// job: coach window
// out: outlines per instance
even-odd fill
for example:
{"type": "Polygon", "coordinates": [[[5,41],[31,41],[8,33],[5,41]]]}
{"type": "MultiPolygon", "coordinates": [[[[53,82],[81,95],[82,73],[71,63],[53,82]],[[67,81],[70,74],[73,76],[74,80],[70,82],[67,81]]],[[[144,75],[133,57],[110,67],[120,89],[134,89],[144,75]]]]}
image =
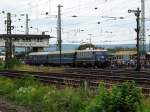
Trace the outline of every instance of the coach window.
{"type": "Polygon", "coordinates": [[[31,38],[29,38],[29,42],[31,42],[31,38]]]}
{"type": "Polygon", "coordinates": [[[121,59],[125,58],[123,57],[125,56],[121,55],[121,59]]]}
{"type": "Polygon", "coordinates": [[[123,59],[123,56],[121,54],[120,59],[123,59]]]}
{"type": "Polygon", "coordinates": [[[80,57],[82,57],[82,53],[80,53],[80,57]]]}
{"type": "Polygon", "coordinates": [[[86,53],[82,53],[83,58],[85,54],[86,53]]]}
{"type": "Polygon", "coordinates": [[[120,56],[118,56],[118,59],[120,59],[120,56]]]}
{"type": "Polygon", "coordinates": [[[114,61],[116,58],[117,57],[114,57],[114,61]]]}
{"type": "Polygon", "coordinates": [[[119,56],[119,59],[122,59],[122,56],[119,56]]]}
{"type": "Polygon", "coordinates": [[[50,54],[51,58],[55,58],[55,55],[51,55],[50,54]]]}
{"type": "Polygon", "coordinates": [[[81,53],[76,54],[79,56],[77,57],[81,57],[81,53]]]}
{"type": "Polygon", "coordinates": [[[82,57],[82,51],[80,54],[80,57],[82,57]]]}

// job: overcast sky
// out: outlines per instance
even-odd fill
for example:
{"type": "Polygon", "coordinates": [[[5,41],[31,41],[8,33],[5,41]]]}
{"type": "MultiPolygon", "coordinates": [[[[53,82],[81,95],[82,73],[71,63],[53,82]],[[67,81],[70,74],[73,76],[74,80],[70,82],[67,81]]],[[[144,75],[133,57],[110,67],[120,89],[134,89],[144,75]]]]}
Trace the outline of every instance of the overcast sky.
{"type": "MultiPolygon", "coordinates": [[[[141,6],[141,0],[1,0],[0,9],[1,11],[10,12],[14,15],[16,14],[16,17],[12,17],[13,23],[15,27],[13,33],[24,33],[25,29],[25,17],[20,17],[20,14],[24,14],[28,13],[30,19],[29,26],[34,27],[30,31],[30,33],[34,34],[38,33],[39,34],[43,31],[49,31],[49,35],[56,37],[56,33],[57,21],[56,17],[57,13],[57,5],[59,4],[63,5],[62,10],[62,35],[63,43],[73,43],[88,42],[90,37],[91,36],[87,34],[92,34],[91,37],[93,43],[101,44],[105,44],[136,43],[136,35],[134,29],[136,27],[136,23],[134,14],[129,14],[127,9],[135,9],[141,6]],[[116,17],[116,20],[109,18],[111,17],[116,17]],[[45,12],[49,12],[48,16],[45,15],[45,12]],[[75,15],[78,17],[74,18],[71,16],[75,15]],[[18,21],[19,17],[23,20],[18,21]],[[120,19],[120,17],[124,17],[124,19],[120,19]],[[97,24],[98,21],[101,24],[97,24]],[[23,28],[20,27],[23,26],[23,28]]],[[[146,29],[150,29],[150,0],[145,0],[146,8],[146,29]]],[[[0,33],[5,33],[4,18],[5,20],[6,15],[0,14],[1,23],[0,33]]],[[[147,43],[149,40],[147,35],[150,35],[150,30],[146,30],[147,43]]],[[[49,42],[56,43],[56,39],[53,39],[49,42]]]]}

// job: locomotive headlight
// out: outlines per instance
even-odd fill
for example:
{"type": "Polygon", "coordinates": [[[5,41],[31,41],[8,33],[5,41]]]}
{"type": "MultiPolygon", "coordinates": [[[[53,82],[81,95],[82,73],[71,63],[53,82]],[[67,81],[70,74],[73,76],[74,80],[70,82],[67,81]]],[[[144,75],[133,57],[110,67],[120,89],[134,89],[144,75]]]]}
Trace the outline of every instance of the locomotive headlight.
{"type": "Polygon", "coordinates": [[[101,56],[101,59],[104,59],[104,56],[101,56]]]}

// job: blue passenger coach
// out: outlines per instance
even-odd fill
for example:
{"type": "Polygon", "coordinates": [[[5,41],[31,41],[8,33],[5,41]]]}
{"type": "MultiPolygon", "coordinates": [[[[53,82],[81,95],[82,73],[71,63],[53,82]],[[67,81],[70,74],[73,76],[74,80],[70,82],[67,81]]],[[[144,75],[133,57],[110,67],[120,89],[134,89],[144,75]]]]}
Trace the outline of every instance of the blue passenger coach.
{"type": "MultiPolygon", "coordinates": [[[[61,56],[61,64],[64,65],[72,65],[74,60],[74,52],[72,51],[68,51],[66,52],[62,51],[61,56]]],[[[56,51],[58,52],[52,52],[48,54],[48,63],[51,65],[59,65],[60,63],[60,52],[56,51]]]]}
{"type": "Polygon", "coordinates": [[[47,65],[48,63],[48,52],[34,52],[32,53],[31,53],[27,56],[26,61],[27,64],[34,65],[47,65]]]}

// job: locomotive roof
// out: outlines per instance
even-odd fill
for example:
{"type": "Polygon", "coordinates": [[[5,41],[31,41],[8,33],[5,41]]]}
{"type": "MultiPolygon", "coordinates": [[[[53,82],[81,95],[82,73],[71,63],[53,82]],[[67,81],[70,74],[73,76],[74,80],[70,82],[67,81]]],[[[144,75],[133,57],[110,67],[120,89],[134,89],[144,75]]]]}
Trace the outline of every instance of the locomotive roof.
{"type": "Polygon", "coordinates": [[[102,52],[106,52],[108,50],[78,50],[75,52],[94,52],[92,51],[96,52],[101,51],[102,52]]]}

